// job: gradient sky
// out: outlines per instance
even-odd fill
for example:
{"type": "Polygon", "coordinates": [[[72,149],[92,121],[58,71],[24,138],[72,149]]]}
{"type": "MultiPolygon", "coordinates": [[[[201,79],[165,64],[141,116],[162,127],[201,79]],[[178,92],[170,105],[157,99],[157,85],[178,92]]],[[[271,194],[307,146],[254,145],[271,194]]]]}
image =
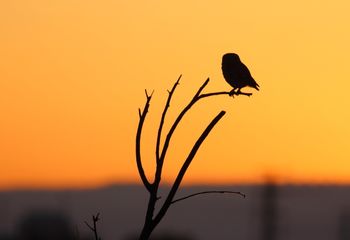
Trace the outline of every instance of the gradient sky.
{"type": "Polygon", "coordinates": [[[207,77],[211,79],[206,91],[230,91],[230,87],[223,79],[220,66],[222,54],[235,51],[250,69],[262,89],[251,97],[241,96],[233,99],[226,96],[219,96],[204,100],[188,114],[176,133],[165,165],[164,180],[172,180],[191,146],[204,128],[221,109],[228,112],[215,127],[200,149],[184,180],[184,184],[203,183],[261,182],[268,175],[282,182],[313,183],[350,183],[350,98],[348,92],[350,88],[350,2],[345,0],[323,1],[271,1],[204,1],[182,0],[171,3],[167,1],[93,0],[31,0],[0,1],[0,188],[25,187],[88,187],[114,182],[139,182],[134,156],[136,127],[138,122],[138,109],[145,103],[144,88],[155,91],[144,132],[143,147],[145,166],[149,176],[153,177],[155,135],[160,113],[169,89],[181,73],[183,77],[175,95],[165,130],[184,104],[188,101],[207,77]]]}

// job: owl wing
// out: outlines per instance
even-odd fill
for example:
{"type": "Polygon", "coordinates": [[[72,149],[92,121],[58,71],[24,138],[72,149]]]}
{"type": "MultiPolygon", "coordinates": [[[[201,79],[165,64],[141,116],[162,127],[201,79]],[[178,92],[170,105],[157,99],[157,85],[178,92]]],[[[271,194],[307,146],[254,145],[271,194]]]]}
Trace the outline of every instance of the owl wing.
{"type": "Polygon", "coordinates": [[[240,68],[240,72],[239,70],[242,79],[247,79],[252,78],[251,74],[248,68],[245,64],[241,63],[240,68]]]}
{"type": "Polygon", "coordinates": [[[242,63],[241,70],[241,76],[242,80],[244,80],[247,85],[253,87],[257,89],[258,86],[259,88],[259,86],[254,79],[251,74],[248,68],[245,64],[242,63]]]}

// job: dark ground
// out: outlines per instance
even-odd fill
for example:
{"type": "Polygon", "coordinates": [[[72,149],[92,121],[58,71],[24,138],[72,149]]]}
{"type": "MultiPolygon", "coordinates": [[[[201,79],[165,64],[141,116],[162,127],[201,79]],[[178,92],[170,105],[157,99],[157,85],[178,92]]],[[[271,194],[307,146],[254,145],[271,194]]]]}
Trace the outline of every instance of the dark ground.
{"type": "MultiPolygon", "coordinates": [[[[320,240],[341,240],[350,239],[350,187],[346,186],[251,186],[211,187],[201,186],[184,188],[176,195],[179,197],[200,191],[213,190],[221,190],[240,191],[246,194],[246,199],[236,195],[202,195],[179,202],[173,205],[155,233],[159,236],[164,236],[156,239],[171,240],[179,239],[186,240],[238,239],[243,240],[305,240],[315,239],[320,240]]],[[[146,192],[141,186],[122,186],[116,185],[99,189],[56,191],[20,190],[0,192],[0,240],[19,238],[24,239],[30,235],[37,234],[37,239],[87,239],[93,237],[92,233],[86,226],[84,221],[91,221],[91,215],[100,212],[101,218],[98,226],[102,240],[127,240],[139,232],[142,224],[146,208],[147,196],[146,192]]],[[[167,189],[163,188],[163,197],[167,189]]]]}

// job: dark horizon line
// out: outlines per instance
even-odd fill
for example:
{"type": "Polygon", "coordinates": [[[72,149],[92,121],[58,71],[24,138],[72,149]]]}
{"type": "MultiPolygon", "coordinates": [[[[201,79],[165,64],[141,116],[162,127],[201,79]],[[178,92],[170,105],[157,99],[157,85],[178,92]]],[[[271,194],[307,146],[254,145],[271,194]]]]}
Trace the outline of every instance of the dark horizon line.
{"type": "MultiPolygon", "coordinates": [[[[220,183],[188,183],[181,186],[181,188],[208,187],[229,187],[233,186],[246,187],[254,187],[263,186],[268,184],[272,184],[278,186],[285,187],[289,186],[304,187],[350,187],[350,182],[333,182],[329,181],[319,182],[286,182],[270,181],[268,180],[264,182],[242,182],[220,183]]],[[[111,183],[106,183],[97,185],[75,186],[37,186],[18,186],[0,187],[0,192],[10,192],[33,191],[81,191],[98,190],[111,188],[116,187],[138,187],[143,188],[142,183],[130,182],[115,182],[111,183]]],[[[162,187],[166,188],[171,187],[171,185],[166,183],[162,187]]]]}

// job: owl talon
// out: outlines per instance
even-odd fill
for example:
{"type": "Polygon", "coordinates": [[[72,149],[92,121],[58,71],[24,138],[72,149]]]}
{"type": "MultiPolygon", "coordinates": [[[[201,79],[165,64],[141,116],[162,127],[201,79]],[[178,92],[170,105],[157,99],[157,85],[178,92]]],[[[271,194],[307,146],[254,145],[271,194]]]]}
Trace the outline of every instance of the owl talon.
{"type": "Polygon", "coordinates": [[[235,89],[234,89],[230,91],[229,96],[234,97],[234,95],[236,95],[235,89]]]}

